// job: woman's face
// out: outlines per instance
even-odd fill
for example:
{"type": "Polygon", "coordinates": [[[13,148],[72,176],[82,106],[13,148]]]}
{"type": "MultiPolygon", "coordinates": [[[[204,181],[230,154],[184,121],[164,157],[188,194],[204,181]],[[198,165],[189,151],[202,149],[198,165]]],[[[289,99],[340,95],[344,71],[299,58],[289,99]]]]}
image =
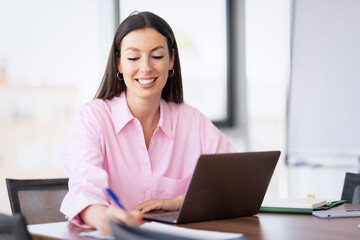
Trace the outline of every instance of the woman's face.
{"type": "Polygon", "coordinates": [[[156,30],[152,28],[146,28],[133,31],[127,34],[122,40],[120,48],[120,59],[118,67],[119,72],[122,73],[127,89],[127,98],[131,97],[150,98],[155,97],[160,99],[163,87],[165,86],[168,76],[168,71],[172,69],[174,64],[174,54],[170,57],[166,38],[156,30]]]}

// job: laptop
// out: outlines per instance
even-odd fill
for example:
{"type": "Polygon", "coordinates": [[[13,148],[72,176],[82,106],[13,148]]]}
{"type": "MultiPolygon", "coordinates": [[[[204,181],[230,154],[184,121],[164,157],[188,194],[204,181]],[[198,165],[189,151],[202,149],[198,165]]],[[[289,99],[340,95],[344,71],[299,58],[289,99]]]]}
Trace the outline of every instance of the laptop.
{"type": "Polygon", "coordinates": [[[269,151],[263,152],[228,153],[220,154],[200,155],[188,188],[182,205],[178,211],[149,212],[143,215],[144,220],[158,221],[163,222],[180,224],[201,221],[205,221],[239,217],[251,216],[258,213],[273,173],[280,155],[280,151],[269,151]]]}

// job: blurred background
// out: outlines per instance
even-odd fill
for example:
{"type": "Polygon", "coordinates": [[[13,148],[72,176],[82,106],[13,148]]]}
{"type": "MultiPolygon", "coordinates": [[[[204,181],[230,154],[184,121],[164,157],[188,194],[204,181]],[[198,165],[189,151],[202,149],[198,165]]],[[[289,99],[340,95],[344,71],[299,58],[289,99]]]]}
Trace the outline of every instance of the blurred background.
{"type": "MultiPolygon", "coordinates": [[[[298,151],[296,139],[289,144],[289,134],[298,128],[289,121],[303,115],[297,113],[298,105],[291,109],[292,103],[301,103],[301,92],[299,100],[290,101],[294,85],[294,52],[302,52],[302,41],[294,42],[294,26],[301,21],[293,21],[302,15],[307,20],[308,13],[294,15],[296,6],[304,10],[323,7],[304,0],[305,6],[291,0],[201,0],[196,1],[182,0],[167,1],[163,0],[142,1],[138,0],[31,0],[0,0],[0,212],[11,213],[4,178],[48,178],[67,177],[58,162],[61,146],[79,106],[93,99],[103,75],[114,33],[120,21],[136,10],[148,10],[160,15],[171,25],[177,38],[184,80],[185,102],[196,107],[214,121],[239,151],[281,150],[282,154],[267,193],[268,197],[288,197],[305,198],[308,193],[314,193],[317,198],[340,199],[345,172],[359,172],[359,147],[355,147],[350,151],[339,150],[330,154],[319,151],[298,151]]],[[[351,8],[360,6],[355,0],[346,0],[341,4],[351,8]]],[[[331,0],[328,5],[335,7],[340,1],[331,0]]],[[[309,129],[300,132],[310,133],[316,131],[316,126],[309,129]]],[[[305,108],[318,109],[307,102],[305,108]]],[[[360,136],[356,126],[352,132],[360,136]]],[[[348,78],[350,87],[355,79],[348,78]]],[[[358,57],[360,53],[358,49],[353,54],[358,57]]],[[[324,0],[314,0],[325,4],[324,0]]],[[[351,116],[346,111],[343,116],[351,116]]],[[[311,82],[304,86],[311,87],[311,82]]],[[[357,31],[355,37],[360,38],[357,31]]],[[[306,72],[312,69],[302,69],[306,72]]]]}

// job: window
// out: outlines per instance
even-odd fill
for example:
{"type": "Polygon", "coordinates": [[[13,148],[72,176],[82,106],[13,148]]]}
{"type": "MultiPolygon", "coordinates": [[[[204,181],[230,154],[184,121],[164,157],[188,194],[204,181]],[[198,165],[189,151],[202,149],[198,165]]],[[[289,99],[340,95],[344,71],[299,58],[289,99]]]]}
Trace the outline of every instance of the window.
{"type": "Polygon", "coordinates": [[[229,73],[228,34],[228,10],[227,5],[228,1],[222,0],[200,0],[196,1],[188,0],[177,0],[173,1],[161,0],[155,0],[151,1],[143,0],[134,1],[128,0],[120,0],[120,15],[121,21],[135,11],[150,11],[158,15],[166,20],[172,28],[177,40],[182,70],[184,93],[184,101],[189,104],[196,107],[216,124],[222,126],[231,124],[231,97],[229,73]]]}
{"type": "MultiPolygon", "coordinates": [[[[56,177],[65,175],[62,168],[58,166],[57,162],[62,142],[69,129],[75,113],[80,104],[92,100],[103,75],[115,28],[114,23],[114,7],[112,1],[90,0],[68,0],[54,1],[40,0],[28,1],[24,0],[10,1],[0,0],[0,141],[0,192],[6,192],[4,177],[25,178],[56,177]]],[[[1,194],[0,199],[0,212],[4,212],[8,202],[6,194],[1,194]]]]}

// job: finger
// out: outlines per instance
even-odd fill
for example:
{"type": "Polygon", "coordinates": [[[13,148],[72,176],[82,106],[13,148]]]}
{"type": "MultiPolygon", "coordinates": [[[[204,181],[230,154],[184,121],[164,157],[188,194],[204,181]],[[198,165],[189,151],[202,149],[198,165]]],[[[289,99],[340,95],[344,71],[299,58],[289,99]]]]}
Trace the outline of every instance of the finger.
{"type": "Polygon", "coordinates": [[[109,212],[109,219],[113,220],[115,222],[120,223],[124,223],[128,225],[139,225],[139,221],[137,217],[133,214],[130,214],[130,213],[123,210],[118,207],[112,206],[109,212]]]}
{"type": "Polygon", "coordinates": [[[128,212],[136,218],[141,218],[143,214],[139,211],[133,210],[132,211],[128,212]]]}
{"type": "Polygon", "coordinates": [[[137,206],[132,210],[137,211],[141,211],[141,208],[142,210],[144,206],[145,205],[141,204],[137,206]]]}
{"type": "Polygon", "coordinates": [[[137,221],[138,224],[142,224],[143,223],[142,218],[143,214],[141,212],[137,211],[133,211],[129,212],[137,221]]]}
{"type": "Polygon", "coordinates": [[[135,210],[139,211],[153,202],[155,200],[148,200],[144,202],[135,207],[134,210],[135,210]]]}
{"type": "Polygon", "coordinates": [[[163,201],[161,200],[155,200],[157,201],[153,201],[152,203],[145,206],[140,210],[141,213],[145,213],[153,210],[163,209],[163,201]]]}

